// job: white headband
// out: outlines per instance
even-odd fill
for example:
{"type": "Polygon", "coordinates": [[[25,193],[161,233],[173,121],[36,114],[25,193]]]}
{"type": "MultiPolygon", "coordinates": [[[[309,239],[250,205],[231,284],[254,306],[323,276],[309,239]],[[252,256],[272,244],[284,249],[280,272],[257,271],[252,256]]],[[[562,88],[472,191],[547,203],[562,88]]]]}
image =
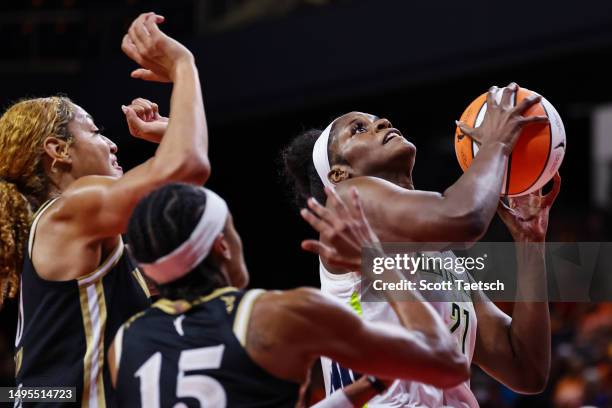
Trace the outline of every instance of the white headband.
{"type": "Polygon", "coordinates": [[[228,216],[228,208],[226,202],[218,195],[210,190],[203,188],[207,198],[205,209],[201,218],[188,239],[177,248],[168,254],[151,263],[139,263],[145,274],[159,284],[164,284],[175,280],[185,275],[189,272],[205,258],[210,252],[212,245],[223,229],[228,216]]]}
{"type": "Polygon", "coordinates": [[[334,186],[328,178],[328,175],[331,170],[328,155],[328,143],[331,130],[335,120],[328,125],[318,138],[313,148],[312,157],[315,168],[324,186],[331,187],[333,190],[334,186]]]}

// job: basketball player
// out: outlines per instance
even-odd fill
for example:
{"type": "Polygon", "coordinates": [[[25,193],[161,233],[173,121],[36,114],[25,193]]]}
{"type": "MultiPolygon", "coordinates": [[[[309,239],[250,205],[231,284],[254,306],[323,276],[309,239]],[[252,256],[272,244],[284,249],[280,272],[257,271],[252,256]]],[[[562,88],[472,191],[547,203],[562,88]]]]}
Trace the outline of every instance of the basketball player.
{"type": "MultiPolygon", "coordinates": [[[[158,283],[161,299],[150,308],[134,316],[120,328],[108,354],[109,364],[119,406],[152,408],[186,406],[223,408],[227,406],[294,407],[298,401],[300,385],[308,380],[310,367],[319,356],[326,355],[356,370],[385,378],[402,378],[432,383],[439,387],[453,386],[468,379],[467,360],[456,348],[446,328],[431,306],[416,295],[407,302],[395,302],[392,294],[386,295],[405,327],[370,322],[360,319],[345,306],[308,287],[287,291],[239,290],[249,281],[240,239],[225,201],[209,190],[184,184],[171,184],[153,192],[136,207],[129,224],[127,236],[131,252],[147,276],[158,283]],[[418,317],[412,320],[407,319],[406,309],[413,309],[418,317]],[[429,332],[411,330],[417,321],[429,332]]],[[[355,196],[351,211],[332,194],[330,213],[322,220],[305,211],[304,216],[318,231],[332,238],[333,246],[307,241],[311,245],[319,245],[331,263],[359,268],[361,246],[376,244],[377,238],[367,223],[355,196]]],[[[338,393],[319,407],[344,407],[363,403],[386,387],[382,381],[366,376],[371,385],[338,393]]]]}
{"type": "Polygon", "coordinates": [[[141,275],[127,257],[120,234],[125,231],[132,210],[140,199],[155,188],[173,181],[204,183],[210,172],[207,154],[207,130],[198,75],[193,56],[185,47],[160,31],[156,24],[163,22],[163,17],[147,12],[134,21],[123,41],[122,50],[141,66],[132,76],[150,80],[163,80],[173,83],[170,120],[166,121],[155,113],[138,106],[140,102],[124,109],[134,134],[142,138],[157,139],[165,132],[154,157],[124,175],[117,161],[117,146],[105,136],[84,109],[63,96],[26,100],[15,104],[0,117],[0,208],[2,241],[0,287],[1,300],[15,296],[19,288],[19,314],[16,343],[16,381],[19,387],[36,386],[55,386],[76,387],[76,401],[82,407],[103,407],[111,404],[109,393],[110,381],[104,355],[118,327],[132,315],[148,306],[147,290],[141,275]],[[162,129],[162,134],[149,133],[157,129],[162,129]],[[37,213],[32,217],[30,211],[37,208],[37,213]],[[136,116],[145,113],[144,119],[136,116]]]}
{"type": "MultiPolygon", "coordinates": [[[[351,112],[336,119],[323,131],[309,131],[295,139],[283,152],[286,172],[294,183],[298,198],[302,200],[312,196],[324,201],[323,186],[334,188],[342,198],[346,198],[351,188],[356,188],[361,195],[366,216],[383,242],[432,243],[426,249],[444,249],[447,244],[431,247],[437,242],[475,242],[484,234],[498,206],[500,192],[508,158],[523,126],[537,126],[546,123],[546,117],[523,117],[522,113],[539,101],[541,97],[530,97],[514,107],[512,101],[519,86],[512,84],[502,90],[493,87],[489,92],[486,117],[479,128],[473,130],[462,123],[458,124],[464,133],[481,143],[479,152],[470,168],[444,194],[415,190],[412,175],[416,149],[388,120],[360,112],[351,112]],[[494,101],[497,91],[502,93],[500,104],[494,101]]],[[[519,393],[538,393],[546,384],[550,361],[550,337],[548,305],[544,303],[518,302],[510,318],[479,292],[458,302],[442,302],[432,303],[457,341],[457,346],[468,358],[505,385],[519,393]]],[[[474,407],[478,405],[467,382],[448,390],[414,382],[396,382],[385,394],[373,399],[368,406],[453,407],[474,407]]],[[[559,190],[560,180],[557,175],[553,191],[546,196],[537,193],[524,198],[510,199],[511,209],[501,206],[499,211],[517,241],[544,242],[549,210],[559,190]]],[[[365,320],[395,322],[397,318],[390,307],[380,302],[359,303],[361,276],[350,269],[334,267],[323,260],[320,266],[321,290],[348,304],[355,305],[355,309],[365,320]]],[[[542,251],[523,255],[519,261],[518,282],[533,291],[545,287],[545,265],[542,251]]],[[[351,371],[330,359],[321,359],[327,394],[350,383],[351,371]]],[[[314,200],[310,200],[308,206],[320,216],[324,209],[314,200]]],[[[306,249],[318,252],[317,246],[307,245],[306,249]]]]}

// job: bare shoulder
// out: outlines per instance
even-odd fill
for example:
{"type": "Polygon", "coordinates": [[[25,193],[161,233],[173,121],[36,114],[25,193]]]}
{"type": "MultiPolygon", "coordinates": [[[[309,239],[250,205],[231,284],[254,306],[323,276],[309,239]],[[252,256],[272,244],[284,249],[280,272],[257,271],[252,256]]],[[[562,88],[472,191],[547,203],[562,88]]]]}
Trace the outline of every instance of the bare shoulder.
{"type": "Polygon", "coordinates": [[[440,193],[417,190],[412,190],[404,188],[386,180],[378,177],[366,176],[360,176],[343,181],[336,186],[336,190],[343,199],[349,199],[351,189],[356,187],[359,192],[361,199],[366,202],[372,199],[379,201],[383,198],[399,197],[404,198],[416,197],[424,194],[429,195],[440,195],[440,193]]]}
{"type": "Polygon", "coordinates": [[[390,189],[390,190],[401,189],[402,188],[388,181],[378,177],[366,176],[361,176],[359,177],[351,178],[344,181],[336,185],[336,190],[340,195],[347,194],[353,187],[356,188],[361,192],[366,192],[369,190],[379,190],[390,189]]]}
{"type": "Polygon", "coordinates": [[[305,332],[314,333],[329,326],[325,323],[334,322],[340,327],[345,321],[347,316],[352,316],[350,309],[335,299],[325,295],[318,289],[306,287],[302,287],[292,290],[268,292],[260,297],[253,309],[253,313],[267,318],[259,320],[267,325],[277,327],[279,334],[288,337],[303,336],[305,332]]]}
{"type": "Polygon", "coordinates": [[[70,184],[66,190],[61,195],[66,199],[83,198],[89,195],[99,195],[104,193],[104,191],[117,182],[117,178],[106,176],[93,175],[79,178],[70,184]]]}
{"type": "Polygon", "coordinates": [[[71,183],[65,191],[61,195],[53,211],[54,217],[63,219],[77,217],[84,215],[86,216],[92,212],[98,211],[102,206],[105,194],[108,188],[116,182],[116,178],[101,176],[86,176],[78,179],[71,183]]]}

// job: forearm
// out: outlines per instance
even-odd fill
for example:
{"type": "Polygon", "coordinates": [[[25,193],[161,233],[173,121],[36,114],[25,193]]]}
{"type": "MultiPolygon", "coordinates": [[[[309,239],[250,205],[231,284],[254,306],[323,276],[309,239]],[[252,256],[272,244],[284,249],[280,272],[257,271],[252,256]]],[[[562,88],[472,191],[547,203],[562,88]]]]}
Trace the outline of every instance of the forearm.
{"type": "MultiPolygon", "coordinates": [[[[419,343],[424,348],[422,356],[430,363],[445,373],[437,376],[448,376],[448,379],[440,377],[440,381],[460,382],[469,376],[469,365],[464,355],[460,353],[459,349],[442,319],[430,304],[426,302],[418,291],[403,291],[399,293],[395,291],[385,291],[384,295],[389,303],[396,313],[403,327],[412,332],[418,333],[422,341],[415,340],[415,344],[419,343]]],[[[403,276],[394,270],[392,275],[387,278],[398,282],[403,276]]]]}
{"type": "Polygon", "coordinates": [[[550,365],[550,319],[546,288],[545,243],[527,242],[519,242],[516,247],[518,272],[517,281],[517,296],[512,315],[512,320],[509,329],[509,337],[514,355],[519,364],[520,375],[529,377],[533,374],[532,382],[545,383],[548,376],[550,365]],[[532,301],[535,299],[542,299],[543,301],[532,301]]]}
{"type": "MultiPolygon", "coordinates": [[[[402,291],[384,290],[383,295],[389,304],[395,311],[401,323],[405,328],[423,333],[428,339],[436,342],[450,339],[448,331],[440,317],[429,303],[425,302],[421,294],[415,290],[402,291]]],[[[385,272],[385,282],[399,283],[403,279],[409,279],[417,275],[409,275],[405,276],[394,270],[385,272]]]]}
{"type": "Polygon", "coordinates": [[[170,117],[167,130],[157,150],[155,157],[161,165],[178,165],[188,160],[196,161],[208,165],[208,130],[204,110],[200,83],[197,69],[191,60],[183,60],[177,64],[170,106],[170,117]]]}
{"type": "Polygon", "coordinates": [[[495,214],[507,165],[509,152],[507,146],[500,143],[492,143],[481,148],[470,166],[462,176],[450,187],[443,194],[447,207],[448,213],[465,214],[475,214],[481,222],[487,225],[495,214]]]}

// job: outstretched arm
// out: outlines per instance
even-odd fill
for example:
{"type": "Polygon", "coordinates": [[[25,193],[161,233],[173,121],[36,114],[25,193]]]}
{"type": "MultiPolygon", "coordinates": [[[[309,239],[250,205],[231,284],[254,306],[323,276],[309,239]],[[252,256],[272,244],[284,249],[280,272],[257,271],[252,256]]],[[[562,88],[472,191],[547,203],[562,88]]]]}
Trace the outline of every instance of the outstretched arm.
{"type": "Polygon", "coordinates": [[[267,333],[266,337],[274,338],[277,345],[285,344],[287,356],[278,352],[255,358],[258,363],[272,373],[281,373],[300,369],[304,373],[311,365],[313,360],[321,356],[329,357],[344,367],[386,379],[403,379],[428,383],[441,388],[453,387],[469,378],[469,369],[466,358],[458,350],[455,344],[445,341],[433,342],[419,330],[409,330],[404,327],[390,324],[365,321],[341,303],[324,295],[318,290],[309,287],[289,291],[262,295],[253,307],[253,316],[264,315],[268,317],[252,330],[267,333]]]}
{"type": "Polygon", "coordinates": [[[155,72],[154,78],[166,78],[173,82],[169,121],[166,132],[154,156],[146,162],[130,171],[119,179],[92,176],[79,179],[69,187],[58,204],[58,216],[73,220],[81,229],[79,236],[92,240],[115,235],[124,231],[133,208],[142,197],[159,186],[171,182],[205,183],[209,175],[210,167],[207,152],[207,129],[198,74],[192,54],[184,46],[164,34],[156,25],[163,19],[151,12],[140,16],[134,21],[123,41],[122,48],[126,54],[150,72],[155,72]]]}
{"type": "Polygon", "coordinates": [[[517,265],[517,298],[511,317],[501,311],[480,292],[474,304],[478,319],[479,327],[473,361],[495,378],[517,392],[526,393],[537,393],[543,390],[547,382],[550,366],[550,320],[548,303],[530,301],[546,295],[545,237],[548,223],[549,211],[560,189],[560,176],[556,174],[553,189],[546,197],[537,192],[526,196],[509,199],[510,207],[500,202],[499,212],[500,216],[509,229],[516,243],[517,265]]]}
{"type": "MultiPolygon", "coordinates": [[[[364,246],[379,247],[380,243],[376,235],[370,226],[362,208],[357,190],[353,189],[350,203],[346,205],[334,191],[327,187],[328,208],[324,208],[313,199],[308,202],[312,212],[303,209],[302,215],[321,235],[329,244],[313,240],[305,240],[302,245],[304,249],[317,253],[329,263],[354,270],[360,270],[361,262],[361,251],[364,246]]],[[[430,305],[416,292],[402,293],[403,301],[399,301],[393,291],[388,291],[383,294],[397,314],[404,328],[397,332],[388,333],[393,337],[401,334],[405,345],[414,351],[419,350],[423,352],[426,363],[433,373],[440,369],[446,370],[452,379],[468,372],[466,360],[459,352],[454,341],[440,318],[430,305]],[[435,364],[440,364],[439,356],[446,360],[438,369],[435,364]],[[423,351],[421,347],[425,347],[428,351],[423,351]]],[[[364,337],[359,339],[367,343],[366,338],[378,327],[360,326],[357,322],[365,323],[358,318],[352,321],[353,328],[346,328],[347,335],[354,340],[353,333],[360,330],[364,337]]],[[[388,338],[379,337],[377,346],[384,347],[383,343],[387,341],[399,345],[388,338]]],[[[396,273],[397,282],[403,278],[400,274],[396,273]]],[[[344,366],[358,369],[349,364],[344,366]]],[[[365,370],[364,372],[373,373],[373,371],[365,370]]],[[[397,378],[392,376],[387,378],[397,378]]]]}
{"type": "Polygon", "coordinates": [[[508,158],[524,126],[538,123],[545,124],[548,118],[539,116],[522,117],[528,109],[542,99],[538,96],[527,98],[516,106],[512,106],[512,97],[519,88],[515,83],[503,89],[500,104],[494,100],[498,90],[495,86],[489,91],[486,116],[480,127],[472,129],[464,124],[459,124],[462,132],[480,143],[480,148],[470,167],[454,184],[441,194],[439,193],[404,189],[383,180],[371,177],[358,177],[339,184],[338,191],[343,199],[348,199],[349,187],[355,187],[359,189],[368,218],[381,240],[388,242],[475,242],[484,234],[496,210],[508,158]]]}

